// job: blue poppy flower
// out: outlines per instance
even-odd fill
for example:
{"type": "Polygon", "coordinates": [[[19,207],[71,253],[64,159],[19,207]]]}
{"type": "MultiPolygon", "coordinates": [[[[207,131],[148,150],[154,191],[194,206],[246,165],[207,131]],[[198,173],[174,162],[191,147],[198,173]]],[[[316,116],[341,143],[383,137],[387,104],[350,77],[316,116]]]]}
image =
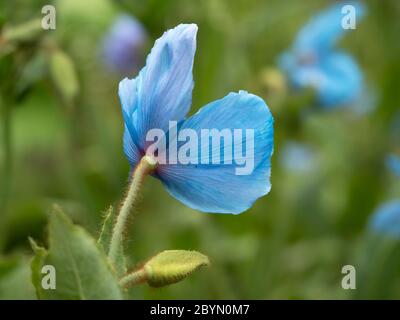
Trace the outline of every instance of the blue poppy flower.
{"type": "Polygon", "coordinates": [[[369,228],[373,231],[400,239],[400,200],[394,200],[384,204],[380,207],[375,212],[370,219],[369,224],[369,228]]]}
{"type": "Polygon", "coordinates": [[[386,166],[396,175],[400,177],[400,156],[395,154],[389,154],[386,158],[386,166]]]}
{"type": "MultiPolygon", "coordinates": [[[[199,152],[190,155],[192,162],[184,164],[171,162],[158,165],[153,175],[161,181],[171,195],[190,207],[205,212],[238,214],[249,208],[255,200],[269,192],[270,188],[271,157],[273,149],[273,118],[266,104],[260,97],[243,91],[232,93],[203,107],[193,116],[186,118],[191,105],[192,91],[194,85],[192,72],[196,43],[197,26],[193,24],[182,24],[164,33],[165,34],[157,40],[146,61],[146,65],[135,79],[125,79],[120,82],[119,93],[125,125],[124,142],[124,151],[132,167],[136,166],[142,157],[149,153],[149,143],[146,138],[148,132],[155,128],[167,133],[168,141],[165,153],[174,152],[172,147],[179,149],[184,144],[176,138],[188,128],[199,137],[203,129],[229,129],[252,130],[254,145],[249,147],[247,135],[234,143],[238,147],[251,150],[251,160],[254,165],[252,171],[244,175],[237,175],[237,163],[204,163],[216,154],[219,156],[227,150],[220,146],[216,150],[212,150],[209,159],[205,159],[202,152],[206,149],[210,151],[209,146],[196,147],[199,152]],[[177,122],[175,134],[171,128],[171,122],[177,122]]],[[[236,155],[231,152],[228,158],[236,155]]]]}
{"type": "Polygon", "coordinates": [[[335,51],[334,46],[347,30],[343,28],[341,23],[343,17],[342,8],[346,3],[355,6],[357,19],[361,18],[364,14],[364,7],[358,2],[347,2],[345,3],[338,3],[310,20],[300,31],[291,49],[280,56],[278,63],[280,67],[287,75],[292,86],[297,89],[311,87],[315,89],[317,94],[319,104],[325,107],[329,107],[347,104],[354,102],[359,96],[361,92],[363,84],[363,79],[362,74],[357,64],[351,56],[343,52],[335,51]]]}
{"type": "Polygon", "coordinates": [[[147,34],[141,23],[133,17],[126,15],[120,15],[112,25],[108,33],[104,39],[102,48],[104,61],[109,68],[119,73],[128,75],[137,70],[141,65],[143,61],[143,50],[147,40],[147,34]]]}

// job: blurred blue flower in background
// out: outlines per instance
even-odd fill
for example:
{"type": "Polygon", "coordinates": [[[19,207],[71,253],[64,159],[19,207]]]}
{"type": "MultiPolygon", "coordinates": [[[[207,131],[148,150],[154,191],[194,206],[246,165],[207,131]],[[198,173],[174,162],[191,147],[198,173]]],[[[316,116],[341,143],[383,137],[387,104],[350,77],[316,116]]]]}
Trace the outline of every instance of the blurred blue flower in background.
{"type": "Polygon", "coordinates": [[[375,232],[393,237],[400,239],[400,200],[394,200],[384,204],[377,209],[375,213],[371,217],[369,223],[369,229],[375,232]]]}
{"type": "Polygon", "coordinates": [[[288,141],[281,149],[281,160],[282,166],[286,169],[299,172],[307,172],[315,167],[316,163],[315,155],[311,147],[305,144],[292,141],[288,141]]]}
{"type": "MultiPolygon", "coordinates": [[[[201,150],[195,155],[189,155],[195,158],[197,163],[181,164],[159,164],[153,175],[162,182],[170,194],[191,208],[206,212],[223,213],[240,213],[249,208],[255,200],[269,192],[271,187],[270,181],[271,159],[273,148],[273,118],[265,102],[258,96],[242,91],[238,93],[230,93],[222,99],[209,103],[189,118],[185,118],[190,108],[194,83],[192,73],[196,42],[197,26],[193,24],[182,24],[164,33],[165,34],[157,40],[146,61],[146,65],[135,79],[126,78],[120,82],[119,92],[125,124],[124,143],[124,151],[132,167],[136,167],[142,157],[146,154],[149,142],[145,141],[146,135],[151,129],[156,128],[173,135],[169,129],[170,121],[178,121],[178,130],[193,129],[200,138],[202,129],[254,129],[254,146],[251,150],[255,168],[249,175],[236,175],[236,163],[204,164],[201,150]]],[[[241,139],[242,151],[246,148],[246,136],[241,139]]],[[[185,142],[177,141],[178,148],[185,142]]],[[[222,143],[217,152],[221,152],[222,143]]]]}
{"type": "Polygon", "coordinates": [[[146,31],[141,23],[136,19],[127,15],[120,15],[112,25],[109,31],[105,37],[102,44],[102,50],[104,62],[110,69],[123,75],[131,74],[138,70],[144,61],[144,49],[148,37],[146,31]]]}
{"type": "Polygon", "coordinates": [[[386,156],[386,164],[387,168],[393,172],[393,173],[399,177],[400,177],[400,156],[396,154],[390,154],[386,156]]]}
{"type": "Polygon", "coordinates": [[[327,108],[352,103],[358,98],[361,92],[363,84],[363,76],[357,64],[351,56],[346,53],[334,50],[334,46],[347,30],[342,27],[342,20],[343,16],[342,9],[343,5],[352,4],[355,8],[357,23],[364,14],[365,8],[360,2],[342,2],[335,4],[331,7],[310,20],[300,31],[291,49],[280,56],[278,62],[280,68],[286,73],[291,84],[296,89],[300,89],[308,87],[313,87],[316,91],[319,104],[327,108]]]}
{"type": "Polygon", "coordinates": [[[391,143],[395,145],[395,147],[399,148],[400,150],[400,138],[399,140],[400,134],[400,104],[398,107],[397,105],[397,110],[393,116],[389,124],[389,138],[391,143]]]}

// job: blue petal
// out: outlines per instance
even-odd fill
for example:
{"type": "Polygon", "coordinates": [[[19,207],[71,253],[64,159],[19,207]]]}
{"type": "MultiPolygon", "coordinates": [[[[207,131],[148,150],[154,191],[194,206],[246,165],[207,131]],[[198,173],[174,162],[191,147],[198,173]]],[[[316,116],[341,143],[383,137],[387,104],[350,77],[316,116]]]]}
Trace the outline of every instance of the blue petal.
{"type": "Polygon", "coordinates": [[[147,59],[146,65],[135,79],[125,79],[120,82],[119,92],[125,124],[131,137],[125,140],[136,145],[126,149],[136,149],[143,154],[145,149],[145,136],[150,129],[157,128],[167,131],[169,120],[183,120],[190,108],[193,85],[192,67],[196,46],[197,25],[193,24],[186,25],[182,24],[166,32],[157,40],[147,59]]]}
{"type": "MultiPolygon", "coordinates": [[[[246,210],[260,197],[268,193],[271,187],[270,180],[271,157],[273,150],[273,118],[265,102],[257,96],[242,91],[238,93],[231,93],[222,99],[213,102],[205,106],[197,113],[182,123],[179,130],[192,129],[197,132],[197,136],[201,138],[201,129],[246,129],[254,129],[254,150],[247,151],[253,151],[254,170],[247,175],[236,175],[237,166],[234,161],[230,164],[223,163],[215,164],[201,164],[201,150],[205,150],[202,144],[197,156],[198,164],[189,164],[163,165],[159,167],[157,175],[166,187],[170,194],[188,206],[200,211],[218,213],[230,213],[237,214],[246,210]]],[[[246,142],[244,133],[243,138],[238,144],[245,150],[246,142]]],[[[224,153],[223,148],[214,151],[224,153]]]]}
{"type": "Polygon", "coordinates": [[[318,91],[319,99],[321,104],[327,106],[348,104],[354,102],[359,97],[363,83],[362,74],[358,66],[351,56],[343,53],[335,53],[330,55],[321,63],[321,71],[323,75],[322,81],[319,86],[318,91]]]}
{"type": "Polygon", "coordinates": [[[356,17],[356,23],[358,23],[360,18],[364,17],[365,8],[359,1],[347,1],[335,4],[310,20],[300,31],[297,36],[294,46],[294,51],[301,54],[305,54],[309,53],[316,54],[322,54],[330,50],[345,32],[350,30],[342,28],[342,20],[344,16],[341,9],[346,5],[351,5],[355,7],[356,17]]]}
{"type": "Polygon", "coordinates": [[[280,66],[288,75],[290,81],[295,88],[302,88],[311,87],[315,89],[317,93],[320,105],[328,107],[347,104],[354,102],[359,97],[363,84],[362,74],[357,64],[349,55],[340,52],[336,52],[325,56],[319,63],[311,64],[296,64],[291,54],[285,53],[280,60],[280,66]]]}
{"type": "Polygon", "coordinates": [[[386,158],[386,165],[393,173],[399,177],[400,177],[400,156],[395,154],[389,154],[386,158]]]}
{"type": "Polygon", "coordinates": [[[369,223],[369,227],[372,231],[398,238],[400,239],[400,200],[393,200],[395,201],[388,202],[379,207],[370,219],[369,223]]]}
{"type": "Polygon", "coordinates": [[[119,82],[119,95],[121,103],[123,115],[126,116],[125,123],[137,109],[138,101],[138,80],[136,79],[128,80],[130,79],[126,78],[119,82]]]}
{"type": "Polygon", "coordinates": [[[137,106],[138,102],[137,83],[137,79],[130,80],[126,78],[119,83],[119,93],[122,109],[122,113],[124,118],[125,126],[123,141],[124,151],[126,156],[128,160],[132,166],[136,165],[140,159],[140,155],[141,149],[140,149],[138,136],[136,128],[137,120],[137,106]]]}
{"type": "Polygon", "coordinates": [[[141,158],[141,152],[133,141],[132,139],[132,135],[130,134],[129,130],[125,125],[125,128],[123,138],[123,144],[124,152],[131,166],[134,167],[138,164],[141,158]]]}

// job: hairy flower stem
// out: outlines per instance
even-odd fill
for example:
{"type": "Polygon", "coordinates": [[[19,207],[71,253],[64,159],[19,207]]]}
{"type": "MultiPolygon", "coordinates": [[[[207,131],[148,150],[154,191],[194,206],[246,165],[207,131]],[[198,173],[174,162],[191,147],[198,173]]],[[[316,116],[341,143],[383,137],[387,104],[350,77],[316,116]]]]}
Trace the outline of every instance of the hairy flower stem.
{"type": "Polygon", "coordinates": [[[139,191],[145,177],[155,169],[157,162],[152,158],[148,156],[144,156],[139,163],[135,169],[133,173],[131,183],[130,183],[126,197],[121,206],[116,222],[113,229],[108,256],[112,263],[116,264],[118,250],[121,245],[123,237],[123,233],[125,229],[131,209],[138,197],[139,191]]]}
{"type": "Polygon", "coordinates": [[[122,277],[119,282],[122,287],[129,287],[142,283],[146,281],[146,273],[144,269],[140,269],[138,270],[133,272],[122,277]]]}

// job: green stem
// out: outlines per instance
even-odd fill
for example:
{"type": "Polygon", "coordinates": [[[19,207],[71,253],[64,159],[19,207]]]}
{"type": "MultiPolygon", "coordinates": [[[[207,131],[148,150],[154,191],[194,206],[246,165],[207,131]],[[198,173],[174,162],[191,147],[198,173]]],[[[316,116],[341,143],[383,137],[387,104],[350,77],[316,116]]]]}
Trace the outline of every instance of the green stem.
{"type": "Polygon", "coordinates": [[[144,156],[139,163],[133,173],[132,179],[125,199],[123,202],[114,227],[111,239],[109,252],[108,255],[112,263],[116,263],[118,250],[122,243],[123,235],[128,219],[131,209],[133,205],[137,199],[140,188],[147,174],[151,173],[156,167],[157,163],[154,159],[148,156],[144,156]]]}
{"type": "Polygon", "coordinates": [[[119,282],[122,287],[134,286],[135,285],[142,283],[146,281],[146,273],[144,269],[140,269],[127,275],[121,278],[119,282]]]}
{"type": "Polygon", "coordinates": [[[1,208],[4,210],[10,184],[12,156],[11,149],[11,111],[9,106],[4,102],[0,100],[0,104],[3,111],[3,150],[4,154],[3,163],[3,171],[2,178],[3,182],[2,191],[2,195],[1,208]]]}
{"type": "MultiPolygon", "coordinates": [[[[11,139],[11,108],[0,96],[0,108],[2,112],[3,132],[3,154],[2,177],[2,181],[0,197],[0,214],[2,214],[2,219],[5,219],[5,214],[7,210],[7,203],[11,185],[12,156],[11,139]]],[[[3,245],[2,236],[4,232],[1,232],[0,239],[0,248],[3,245]]]]}

